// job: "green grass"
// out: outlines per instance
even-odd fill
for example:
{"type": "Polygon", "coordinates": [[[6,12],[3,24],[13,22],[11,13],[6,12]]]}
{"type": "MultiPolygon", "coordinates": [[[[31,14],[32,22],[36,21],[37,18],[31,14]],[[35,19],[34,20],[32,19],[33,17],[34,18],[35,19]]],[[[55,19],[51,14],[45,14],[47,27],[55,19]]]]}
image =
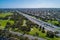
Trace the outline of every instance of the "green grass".
{"type": "Polygon", "coordinates": [[[12,15],[13,13],[8,12],[6,13],[0,13],[0,17],[4,17],[8,15],[12,15]]]}
{"type": "Polygon", "coordinates": [[[40,30],[38,29],[34,27],[33,27],[29,33],[29,34],[34,35],[36,32],[39,33],[39,36],[44,37],[45,37],[46,34],[41,32],[42,31],[38,31],[40,30]]]}
{"type": "Polygon", "coordinates": [[[8,20],[0,20],[0,25],[1,23],[0,29],[1,29],[5,28],[7,21],[8,20]]]}
{"type": "Polygon", "coordinates": [[[12,26],[14,23],[14,21],[10,20],[9,21],[12,26]]]}
{"type": "MultiPolygon", "coordinates": [[[[6,25],[7,22],[10,22],[12,26],[12,24],[15,22],[11,20],[0,20],[0,25],[1,23],[0,29],[4,29],[6,25]]],[[[8,13],[0,13],[0,17],[3,17],[14,14],[10,12],[6,12],[8,13]]]]}
{"type": "Polygon", "coordinates": [[[43,32],[39,31],[39,27],[38,29],[34,27],[33,27],[29,33],[31,35],[33,35],[37,33],[35,32],[39,33],[38,37],[43,38],[45,38],[47,40],[60,40],[60,38],[55,38],[57,37],[52,38],[46,37],[46,33],[41,33],[43,32]]]}
{"type": "Polygon", "coordinates": [[[0,20],[0,25],[1,23],[0,29],[4,29],[6,25],[7,22],[10,22],[12,26],[13,23],[14,25],[14,21],[10,20],[9,21],[7,20],[0,20]]]}
{"type": "Polygon", "coordinates": [[[55,24],[59,24],[59,22],[58,21],[54,21],[53,19],[53,21],[47,20],[48,23],[55,24]]]}

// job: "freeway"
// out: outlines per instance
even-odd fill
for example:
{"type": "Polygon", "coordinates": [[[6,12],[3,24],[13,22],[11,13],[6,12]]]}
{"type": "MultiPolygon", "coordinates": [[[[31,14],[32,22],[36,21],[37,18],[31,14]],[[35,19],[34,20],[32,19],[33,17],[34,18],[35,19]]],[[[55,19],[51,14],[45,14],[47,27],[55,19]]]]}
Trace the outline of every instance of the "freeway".
{"type": "Polygon", "coordinates": [[[32,17],[33,16],[28,15],[16,10],[16,12],[20,14],[21,15],[22,15],[31,21],[39,25],[40,26],[44,27],[45,29],[51,31],[55,32],[56,31],[60,32],[60,30],[55,30],[59,28],[60,28],[60,27],[55,26],[51,24],[47,23],[43,21],[32,17]]]}

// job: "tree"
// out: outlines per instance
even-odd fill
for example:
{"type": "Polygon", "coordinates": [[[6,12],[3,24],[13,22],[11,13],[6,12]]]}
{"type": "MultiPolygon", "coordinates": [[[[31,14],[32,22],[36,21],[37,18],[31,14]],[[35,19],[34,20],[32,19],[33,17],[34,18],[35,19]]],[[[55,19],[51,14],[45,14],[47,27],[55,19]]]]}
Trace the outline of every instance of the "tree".
{"type": "Polygon", "coordinates": [[[38,38],[33,39],[36,40],[38,40],[38,38]]]}
{"type": "Polygon", "coordinates": [[[29,38],[28,37],[24,37],[24,40],[29,40],[29,38]]]}
{"type": "Polygon", "coordinates": [[[6,24],[5,29],[8,29],[8,31],[11,26],[10,22],[6,22],[8,23],[6,24]]]}
{"type": "Polygon", "coordinates": [[[42,33],[45,33],[45,29],[46,28],[42,27],[42,33]]]}
{"type": "Polygon", "coordinates": [[[41,29],[41,25],[39,28],[39,32],[41,29]]]}
{"type": "Polygon", "coordinates": [[[36,36],[39,36],[39,33],[36,32],[36,36]]]}
{"type": "Polygon", "coordinates": [[[27,31],[28,33],[31,29],[30,28],[26,26],[22,26],[20,30],[24,32],[24,35],[27,31]]]}
{"type": "Polygon", "coordinates": [[[47,32],[46,36],[50,38],[54,38],[54,34],[55,35],[52,31],[47,31],[47,32]]]}
{"type": "Polygon", "coordinates": [[[24,38],[22,34],[20,37],[20,40],[24,40],[24,38]]]}

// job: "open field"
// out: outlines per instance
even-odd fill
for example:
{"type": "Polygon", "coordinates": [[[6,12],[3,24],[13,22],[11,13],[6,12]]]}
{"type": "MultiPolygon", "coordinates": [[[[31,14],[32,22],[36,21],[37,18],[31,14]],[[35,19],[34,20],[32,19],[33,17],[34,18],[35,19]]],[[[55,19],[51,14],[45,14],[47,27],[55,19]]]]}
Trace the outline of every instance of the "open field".
{"type": "Polygon", "coordinates": [[[7,22],[10,22],[12,26],[14,23],[15,22],[11,20],[7,21],[9,20],[0,20],[0,26],[1,24],[0,29],[4,29],[6,25],[7,22]]]}
{"type": "Polygon", "coordinates": [[[14,14],[9,12],[7,13],[0,13],[0,17],[5,17],[9,15],[10,15],[14,14]]]}
{"type": "MultiPolygon", "coordinates": [[[[6,25],[7,22],[10,22],[12,26],[12,24],[15,22],[11,20],[0,20],[0,29],[4,29],[6,25]]],[[[14,14],[12,13],[8,12],[6,13],[0,13],[0,17],[4,18],[4,17],[14,14]]]]}

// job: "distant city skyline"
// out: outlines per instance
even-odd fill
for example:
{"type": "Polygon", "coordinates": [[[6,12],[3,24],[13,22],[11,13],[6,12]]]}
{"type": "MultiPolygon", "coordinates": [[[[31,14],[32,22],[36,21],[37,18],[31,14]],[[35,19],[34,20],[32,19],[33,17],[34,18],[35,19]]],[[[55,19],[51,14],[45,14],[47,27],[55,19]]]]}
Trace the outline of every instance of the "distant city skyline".
{"type": "Polygon", "coordinates": [[[60,0],[0,0],[0,8],[60,8],[60,0]]]}

